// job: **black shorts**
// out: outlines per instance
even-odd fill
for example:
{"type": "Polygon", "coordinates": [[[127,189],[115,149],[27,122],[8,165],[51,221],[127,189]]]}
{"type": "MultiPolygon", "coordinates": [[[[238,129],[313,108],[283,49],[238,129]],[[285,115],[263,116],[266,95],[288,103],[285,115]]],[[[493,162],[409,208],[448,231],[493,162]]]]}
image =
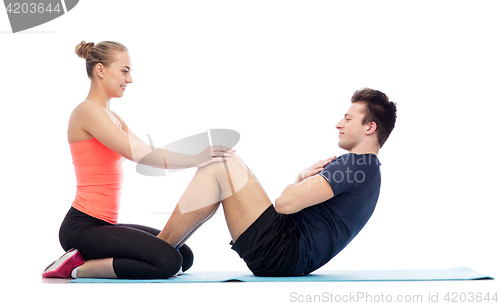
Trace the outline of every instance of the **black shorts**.
{"type": "Polygon", "coordinates": [[[259,217],[245,232],[240,235],[236,242],[231,242],[233,248],[246,263],[248,267],[255,276],[292,276],[295,270],[298,261],[300,233],[290,215],[284,215],[276,212],[272,204],[259,217]]]}

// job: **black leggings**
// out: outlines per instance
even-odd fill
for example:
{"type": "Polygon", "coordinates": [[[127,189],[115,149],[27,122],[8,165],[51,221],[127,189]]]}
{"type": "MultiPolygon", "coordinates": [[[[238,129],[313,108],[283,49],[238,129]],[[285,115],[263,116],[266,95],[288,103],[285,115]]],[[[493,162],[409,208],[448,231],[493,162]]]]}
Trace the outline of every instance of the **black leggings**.
{"type": "Polygon", "coordinates": [[[61,225],[59,235],[61,245],[65,251],[71,248],[77,248],[85,259],[113,258],[113,266],[116,277],[124,279],[159,279],[171,277],[179,271],[183,261],[181,254],[168,243],[156,237],[160,231],[146,226],[126,224],[118,224],[114,225],[90,216],[71,207],[61,225]]]}

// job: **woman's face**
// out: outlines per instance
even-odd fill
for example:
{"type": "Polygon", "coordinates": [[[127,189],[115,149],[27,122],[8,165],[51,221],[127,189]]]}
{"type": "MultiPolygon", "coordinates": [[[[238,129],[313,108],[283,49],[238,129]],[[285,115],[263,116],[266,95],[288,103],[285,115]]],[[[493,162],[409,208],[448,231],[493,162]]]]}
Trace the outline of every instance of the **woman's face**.
{"type": "Polygon", "coordinates": [[[128,84],[133,82],[131,75],[131,61],[128,52],[123,51],[119,52],[116,52],[114,56],[116,60],[108,66],[103,68],[103,84],[109,98],[122,97],[126,88],[128,84]]]}

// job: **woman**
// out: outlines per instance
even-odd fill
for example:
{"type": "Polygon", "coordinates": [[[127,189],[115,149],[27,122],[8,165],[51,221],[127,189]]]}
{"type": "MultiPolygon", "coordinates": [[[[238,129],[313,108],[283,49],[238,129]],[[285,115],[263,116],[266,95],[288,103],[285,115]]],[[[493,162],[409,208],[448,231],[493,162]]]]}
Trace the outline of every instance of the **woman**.
{"type": "Polygon", "coordinates": [[[44,270],[42,277],[74,278],[79,277],[141,279],[167,278],[173,276],[181,269],[185,272],[192,264],[192,252],[186,244],[177,249],[157,237],[159,230],[139,225],[117,224],[118,213],[123,174],[121,165],[125,158],[136,162],[162,168],[173,168],[202,167],[213,162],[219,162],[232,156],[233,150],[213,152],[211,146],[198,155],[187,155],[166,151],[160,148],[152,148],[133,133],[120,116],[110,110],[110,99],[122,97],[128,85],[132,83],[131,72],[131,61],[126,47],[116,42],[104,41],[96,45],[83,41],[74,49],[77,55],[86,60],[87,75],[92,80],[88,97],[73,110],[68,125],[68,138],[77,180],[77,193],[73,203],[61,225],[59,234],[60,242],[66,253],[44,270]],[[206,161],[207,154],[213,158],[206,161]]]}

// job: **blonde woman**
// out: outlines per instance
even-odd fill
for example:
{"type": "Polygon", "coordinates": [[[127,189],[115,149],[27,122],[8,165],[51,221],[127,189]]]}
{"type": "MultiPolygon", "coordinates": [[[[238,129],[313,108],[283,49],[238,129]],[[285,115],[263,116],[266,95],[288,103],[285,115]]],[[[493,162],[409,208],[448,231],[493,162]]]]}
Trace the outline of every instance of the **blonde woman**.
{"type": "Polygon", "coordinates": [[[74,49],[77,55],[86,60],[86,68],[91,84],[87,98],[76,107],[71,114],[68,126],[68,138],[77,180],[77,190],[75,199],[60,227],[59,240],[66,253],[43,271],[42,277],[74,278],[79,277],[141,279],[169,278],[181,270],[186,271],[192,264],[192,252],[185,244],[180,247],[172,246],[157,237],[159,230],[144,226],[117,223],[123,174],[121,164],[126,159],[155,167],[170,168],[202,167],[214,162],[219,162],[232,156],[234,150],[214,152],[211,146],[198,155],[185,155],[167,151],[160,148],[152,148],[133,133],[121,117],[110,109],[110,99],[122,97],[127,88],[133,81],[131,75],[131,61],[127,48],[118,42],[104,41],[96,45],[83,41],[74,49]]]}

